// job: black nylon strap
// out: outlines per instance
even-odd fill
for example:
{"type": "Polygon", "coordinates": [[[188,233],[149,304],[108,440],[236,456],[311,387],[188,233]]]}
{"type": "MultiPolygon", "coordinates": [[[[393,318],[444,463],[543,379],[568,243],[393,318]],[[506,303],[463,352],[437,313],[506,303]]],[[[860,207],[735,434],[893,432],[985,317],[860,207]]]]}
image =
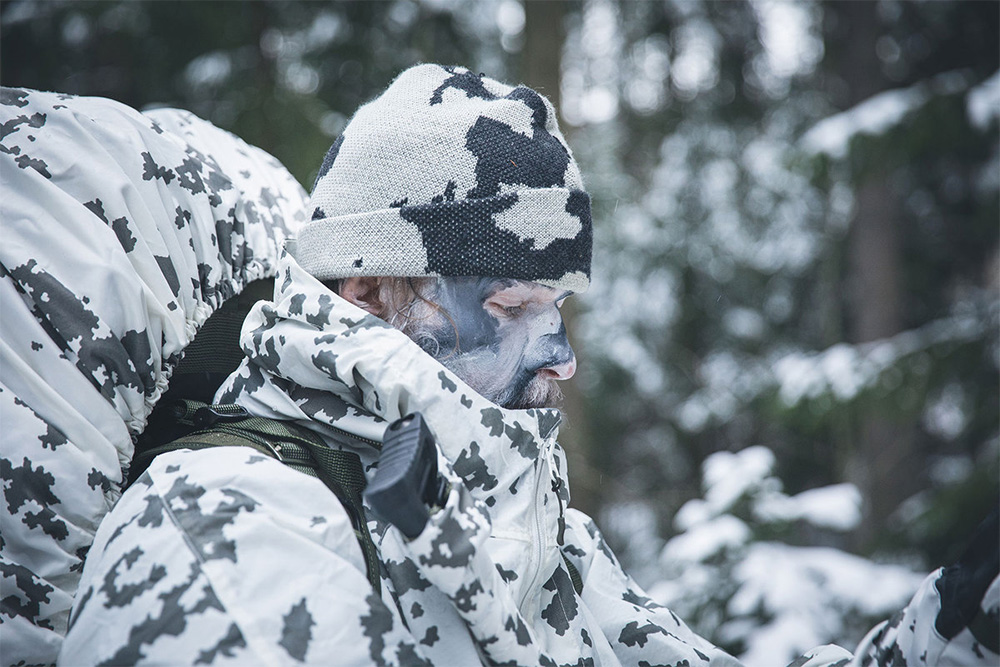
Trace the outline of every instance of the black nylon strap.
{"type": "Polygon", "coordinates": [[[230,298],[214,311],[199,329],[194,339],[186,348],[174,371],[176,377],[191,375],[198,377],[208,374],[212,374],[226,377],[239,366],[245,356],[238,342],[243,322],[253,305],[259,300],[268,300],[272,298],[274,281],[271,277],[247,283],[239,294],[230,298]]]}

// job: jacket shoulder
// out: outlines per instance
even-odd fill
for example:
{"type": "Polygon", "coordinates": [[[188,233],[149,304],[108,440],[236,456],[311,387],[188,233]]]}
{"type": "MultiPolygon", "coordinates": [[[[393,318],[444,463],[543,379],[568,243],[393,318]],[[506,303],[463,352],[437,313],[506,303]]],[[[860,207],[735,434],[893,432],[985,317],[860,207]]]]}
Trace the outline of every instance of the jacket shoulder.
{"type": "Polygon", "coordinates": [[[336,497],[317,479],[296,472],[277,461],[249,449],[233,447],[171,452],[158,457],[122,498],[100,528],[87,561],[63,652],[77,660],[128,662],[147,659],[194,663],[225,647],[251,661],[276,664],[305,659],[318,643],[308,629],[324,615],[336,614],[345,633],[355,624],[359,646],[365,634],[360,620],[380,603],[368,582],[363,559],[347,513],[336,497]],[[337,610],[325,609],[321,599],[338,599],[337,610]],[[180,644],[191,656],[176,654],[180,644]]]}

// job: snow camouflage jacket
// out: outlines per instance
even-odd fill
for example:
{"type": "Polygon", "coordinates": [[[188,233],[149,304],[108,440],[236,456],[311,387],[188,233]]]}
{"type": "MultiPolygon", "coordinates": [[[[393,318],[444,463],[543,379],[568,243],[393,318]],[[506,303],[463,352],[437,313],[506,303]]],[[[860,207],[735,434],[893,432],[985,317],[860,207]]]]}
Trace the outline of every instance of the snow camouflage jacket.
{"type": "Polygon", "coordinates": [[[0,444],[0,473],[4,496],[0,518],[0,657],[5,665],[55,663],[84,560],[100,522],[119,497],[123,471],[132,457],[132,437],[141,432],[184,349],[204,321],[221,303],[255,279],[273,276],[281,242],[306,219],[306,193],[276,159],[184,111],[162,109],[143,114],[111,100],[0,88],[0,165],[2,224],[0,247],[0,444]]]}
{"type": "Polygon", "coordinates": [[[452,483],[447,503],[412,542],[373,517],[368,525],[380,553],[382,597],[373,591],[345,510],[323,484],[249,450],[181,451],[158,457],[103,524],[89,558],[63,657],[86,663],[146,660],[208,663],[463,664],[733,664],[737,662],[692,633],[678,618],[646,597],[624,573],[591,520],[569,509],[564,457],[555,439],[560,417],[556,410],[506,411],[482,398],[403,334],[337,296],[284,255],[280,263],[274,302],[259,302],[244,324],[242,342],[247,359],[216,397],[220,402],[238,402],[255,414],[298,422],[322,433],[331,446],[355,450],[370,471],[387,422],[420,410],[439,442],[441,468],[452,483]],[[576,566],[585,580],[582,597],[576,594],[562,554],[576,566]]]}
{"type": "MultiPolygon", "coordinates": [[[[691,632],[672,612],[650,600],[623,571],[590,518],[569,508],[563,454],[555,439],[560,417],[556,410],[504,410],[483,399],[401,333],[330,292],[286,255],[280,261],[273,302],[259,302],[245,322],[241,343],[248,358],[220,391],[217,401],[239,403],[255,414],[294,421],[320,433],[331,446],[357,452],[369,472],[377,465],[376,448],[387,423],[413,411],[422,411],[439,444],[439,465],[452,485],[448,502],[412,542],[371,515],[368,527],[380,554],[381,596],[372,589],[346,511],[322,483],[248,449],[177,451],[156,459],[101,527],[86,566],[62,658],[87,664],[149,661],[206,664],[290,663],[408,665],[736,665],[737,661],[691,632]],[[582,596],[576,593],[563,557],[573,563],[583,577],[582,596]]],[[[940,614],[940,597],[932,594],[942,572],[932,575],[907,612],[873,630],[855,656],[836,646],[817,647],[792,664],[809,666],[935,664],[935,659],[975,665],[984,654],[969,631],[945,639],[931,627],[940,614]]]]}

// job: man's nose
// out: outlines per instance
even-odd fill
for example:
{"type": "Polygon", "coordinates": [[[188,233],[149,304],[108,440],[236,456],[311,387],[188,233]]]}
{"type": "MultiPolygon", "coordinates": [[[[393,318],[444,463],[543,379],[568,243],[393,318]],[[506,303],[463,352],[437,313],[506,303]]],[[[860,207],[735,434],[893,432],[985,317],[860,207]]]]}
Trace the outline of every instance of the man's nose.
{"type": "Polygon", "coordinates": [[[570,355],[568,361],[556,363],[550,363],[539,370],[538,374],[542,377],[555,380],[565,380],[570,378],[575,374],[577,363],[574,355],[570,349],[570,355]]]}
{"type": "Polygon", "coordinates": [[[538,373],[541,377],[557,380],[565,380],[571,378],[575,373],[577,364],[574,352],[567,338],[565,327],[561,322],[558,332],[545,336],[544,339],[547,344],[547,349],[539,368],[538,373]]]}

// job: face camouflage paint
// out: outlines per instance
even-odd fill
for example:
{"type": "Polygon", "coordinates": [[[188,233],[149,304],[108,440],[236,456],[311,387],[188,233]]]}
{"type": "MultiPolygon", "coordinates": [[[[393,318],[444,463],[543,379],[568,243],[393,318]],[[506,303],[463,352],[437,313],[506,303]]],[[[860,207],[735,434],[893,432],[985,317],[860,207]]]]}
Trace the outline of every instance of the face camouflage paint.
{"type": "Polygon", "coordinates": [[[549,406],[561,396],[554,381],[570,378],[575,371],[576,359],[568,340],[559,307],[570,292],[522,280],[490,278],[441,278],[428,298],[443,309],[432,325],[414,338],[422,347],[486,398],[504,407],[516,409],[549,406]]]}

